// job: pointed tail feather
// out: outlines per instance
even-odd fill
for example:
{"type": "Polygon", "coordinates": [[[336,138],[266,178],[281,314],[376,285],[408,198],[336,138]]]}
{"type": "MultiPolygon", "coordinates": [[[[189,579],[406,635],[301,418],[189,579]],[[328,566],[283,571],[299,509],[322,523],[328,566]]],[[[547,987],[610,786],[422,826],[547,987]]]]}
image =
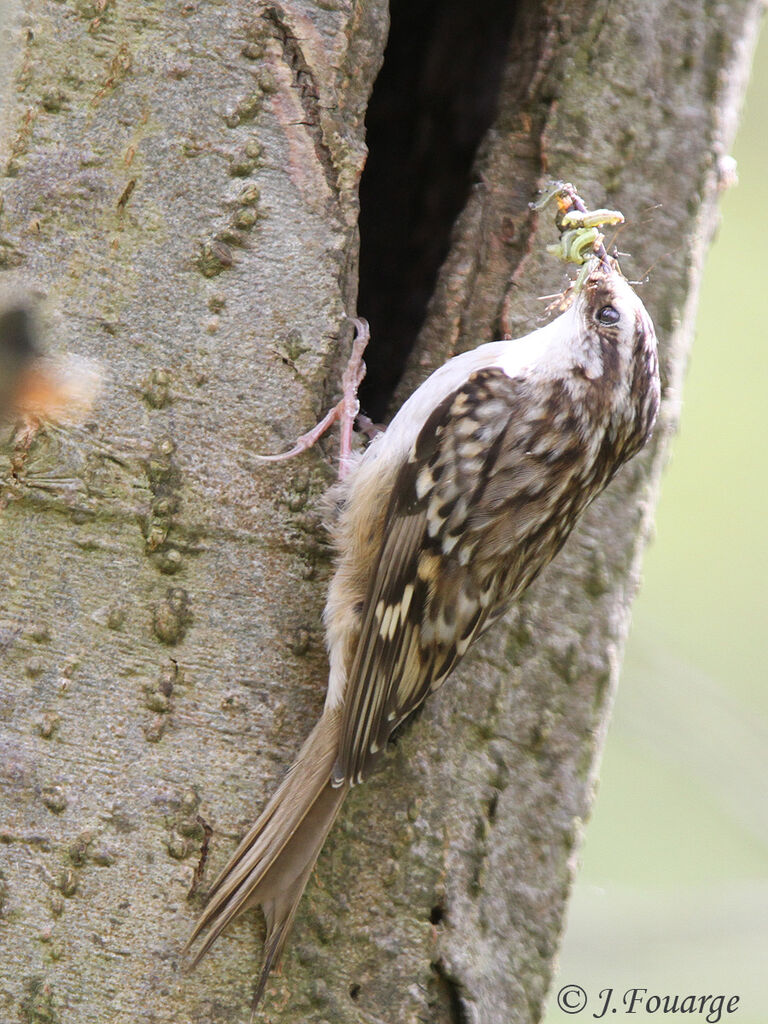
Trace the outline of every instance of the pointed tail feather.
{"type": "Polygon", "coordinates": [[[261,904],[267,925],[262,970],[254,1005],[260,1000],[271,971],[278,963],[301,897],[314,865],[347,791],[347,787],[332,788],[330,781],[331,770],[337,754],[339,731],[339,712],[331,711],[324,714],[304,744],[296,761],[252,828],[244,838],[212,888],[208,903],[184,948],[188,952],[199,935],[208,930],[190,965],[193,969],[224,928],[246,908],[261,904]]]}

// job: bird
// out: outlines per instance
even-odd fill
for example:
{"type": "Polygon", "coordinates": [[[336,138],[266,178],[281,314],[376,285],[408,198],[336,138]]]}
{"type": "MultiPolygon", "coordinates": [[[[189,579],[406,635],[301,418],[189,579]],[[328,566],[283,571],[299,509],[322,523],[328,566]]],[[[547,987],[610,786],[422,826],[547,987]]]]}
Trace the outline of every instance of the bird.
{"type": "MultiPolygon", "coordinates": [[[[263,959],[253,1007],[263,996],[270,973],[279,962],[303,892],[326,837],[350,788],[363,782],[380,763],[393,730],[442,685],[473,643],[495,623],[559,552],[584,510],[650,438],[661,400],[656,332],[644,305],[592,230],[588,251],[581,245],[584,267],[570,305],[549,323],[518,339],[489,342],[454,357],[430,375],[352,465],[333,491],[335,564],[324,613],[330,675],[323,712],[284,779],[219,876],[184,950],[193,967],[232,920],[248,907],[261,906],[266,924],[263,959]]],[[[589,224],[569,197],[560,200],[560,227],[582,240],[589,224]]]]}
{"type": "Polygon", "coordinates": [[[15,301],[6,304],[0,311],[0,426],[10,423],[23,425],[17,429],[16,441],[28,444],[39,426],[44,423],[61,424],[74,424],[84,417],[91,408],[100,385],[100,370],[95,362],[70,355],[53,358],[46,355],[39,342],[33,309],[21,302],[15,301]]]}
{"type": "Polygon", "coordinates": [[[13,305],[0,311],[0,420],[4,420],[13,415],[24,402],[24,395],[34,387],[32,381],[33,369],[40,357],[40,352],[34,337],[28,312],[24,307],[13,305]]]}

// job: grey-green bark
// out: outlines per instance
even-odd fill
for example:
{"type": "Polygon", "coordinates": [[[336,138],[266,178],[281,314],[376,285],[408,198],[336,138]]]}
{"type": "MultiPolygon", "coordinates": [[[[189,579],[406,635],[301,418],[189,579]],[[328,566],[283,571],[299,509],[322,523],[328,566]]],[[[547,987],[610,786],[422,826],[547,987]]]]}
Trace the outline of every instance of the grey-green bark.
{"type": "MultiPolygon", "coordinates": [[[[8,1021],[245,1021],[259,947],[258,929],[248,917],[233,928],[193,977],[175,970],[200,897],[189,898],[207,824],[213,828],[203,890],[301,743],[323,703],[325,664],[320,617],[330,561],[314,506],[331,473],[320,452],[271,468],[254,463],[252,452],[279,449],[314,421],[332,397],[350,335],[342,314],[354,311],[357,183],[364,160],[363,110],[386,43],[385,2],[252,4],[16,0],[2,86],[2,277],[42,291],[50,345],[101,361],[103,394],[86,427],[41,433],[16,477],[3,465],[0,750],[2,756],[0,1006],[8,1021]]],[[[630,275],[655,265],[643,294],[663,341],[666,398],[656,440],[595,505],[558,561],[402,736],[379,775],[349,798],[308,889],[281,976],[270,986],[265,1017],[275,1021],[537,1021],[555,957],[666,441],[673,424],[702,258],[714,224],[721,157],[728,153],[761,3],[565,3],[522,8],[498,117],[478,159],[481,179],[460,219],[409,377],[412,383],[454,351],[490,339],[501,324],[521,334],[541,315],[538,297],[562,286],[526,204],[546,176],[571,178],[593,204],[606,200],[626,212],[630,275]]]]}

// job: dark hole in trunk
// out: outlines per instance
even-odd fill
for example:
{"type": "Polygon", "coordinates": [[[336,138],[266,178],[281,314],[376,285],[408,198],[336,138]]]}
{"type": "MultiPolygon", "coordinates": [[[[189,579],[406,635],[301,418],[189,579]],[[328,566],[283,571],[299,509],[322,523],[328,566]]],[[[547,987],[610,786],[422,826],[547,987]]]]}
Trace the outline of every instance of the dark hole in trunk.
{"type": "Polygon", "coordinates": [[[366,120],[369,157],[361,182],[361,252],[358,309],[371,323],[372,341],[366,356],[369,374],[361,390],[361,407],[375,420],[384,419],[390,399],[422,323],[440,266],[447,252],[452,226],[473,184],[472,167],[477,147],[492,122],[517,4],[499,0],[391,0],[391,30],[383,67],[375,85],[366,120]]]}

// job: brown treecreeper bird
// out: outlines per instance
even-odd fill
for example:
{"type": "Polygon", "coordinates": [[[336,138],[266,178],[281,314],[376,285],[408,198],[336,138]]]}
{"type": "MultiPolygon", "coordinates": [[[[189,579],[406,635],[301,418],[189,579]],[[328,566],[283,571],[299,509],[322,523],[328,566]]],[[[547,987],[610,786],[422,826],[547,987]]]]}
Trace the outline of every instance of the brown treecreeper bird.
{"type": "Polygon", "coordinates": [[[264,961],[254,1003],[262,996],[270,971],[278,962],[306,883],[348,789],[366,779],[381,757],[391,733],[430,693],[438,689],[475,640],[495,622],[558,552],[588,504],[602,491],[620,467],[646,444],[656,419],[660,395],[656,336],[646,309],[604,249],[598,227],[621,219],[610,211],[587,212],[571,186],[557,186],[562,257],[585,264],[569,309],[525,338],[488,343],[452,359],[426,379],[337,485],[338,518],[333,529],[338,558],[324,613],[330,670],[325,710],[285,778],[218,878],[188,946],[208,928],[195,964],[230,921],[247,907],[261,905],[266,921],[264,961]]]}

